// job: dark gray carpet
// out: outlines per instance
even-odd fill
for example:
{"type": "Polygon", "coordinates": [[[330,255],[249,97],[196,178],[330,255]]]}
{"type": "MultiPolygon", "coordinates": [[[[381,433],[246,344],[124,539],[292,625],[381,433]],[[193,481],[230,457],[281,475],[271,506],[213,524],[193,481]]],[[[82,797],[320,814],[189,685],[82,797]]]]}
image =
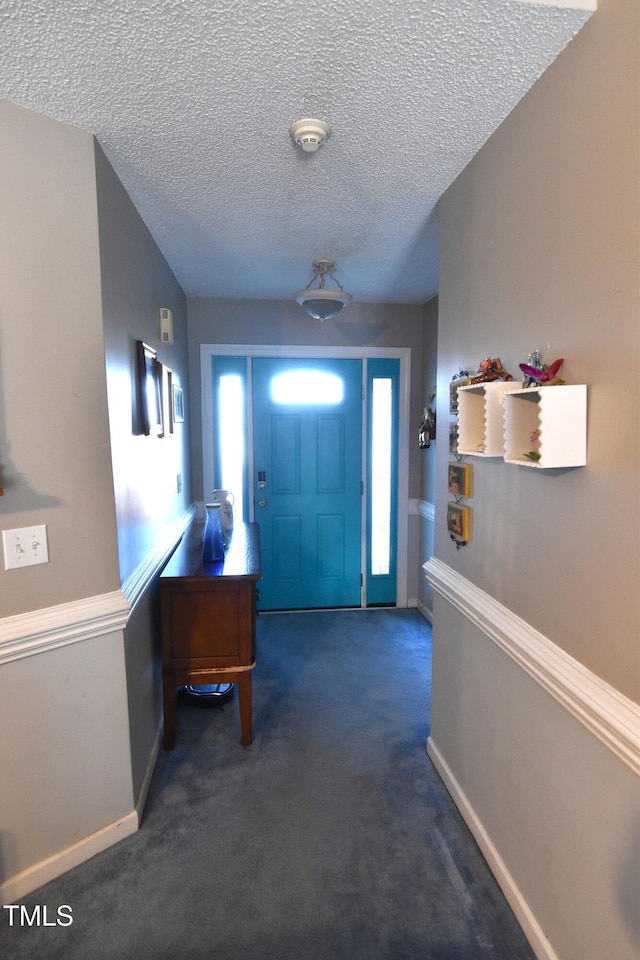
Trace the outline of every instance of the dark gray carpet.
{"type": "Polygon", "coordinates": [[[6,915],[0,922],[0,955],[12,960],[88,960],[282,960],[532,960],[534,956],[483,859],[425,753],[430,701],[430,628],[417,611],[375,610],[261,615],[258,622],[258,663],[254,676],[254,744],[247,749],[240,746],[236,699],[221,710],[179,706],[176,750],[159,758],[140,832],[24,899],[26,905],[48,904],[50,916],[60,904],[72,905],[74,922],[70,927],[8,928],[6,915]]]}

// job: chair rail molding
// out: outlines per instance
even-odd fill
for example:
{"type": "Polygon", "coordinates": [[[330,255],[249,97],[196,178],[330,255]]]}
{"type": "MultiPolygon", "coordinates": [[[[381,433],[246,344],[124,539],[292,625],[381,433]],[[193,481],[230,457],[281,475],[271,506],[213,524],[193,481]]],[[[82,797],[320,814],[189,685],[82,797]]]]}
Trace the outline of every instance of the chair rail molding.
{"type": "Polygon", "coordinates": [[[435,523],[435,506],[432,502],[421,500],[417,500],[417,513],[424,519],[435,523]]]}
{"type": "Polygon", "coordinates": [[[191,508],[174,524],[170,524],[123,585],[122,589],[0,619],[0,664],[20,659],[70,644],[87,640],[125,629],[133,608],[165,563],[194,516],[195,508],[191,508]]]}
{"type": "Polygon", "coordinates": [[[0,621],[0,664],[24,658],[56,648],[123,630],[129,618],[130,606],[121,590],[112,592],[8,617],[0,621]]]}
{"type": "Polygon", "coordinates": [[[635,773],[640,775],[640,706],[601,679],[522,619],[438,558],[432,557],[423,566],[428,581],[436,591],[462,613],[491,639],[635,773]]]}
{"type": "Polygon", "coordinates": [[[142,559],[122,585],[122,591],[132,610],[151,584],[155,577],[159,574],[197,513],[197,506],[193,505],[176,521],[166,525],[152,547],[142,559]]]}

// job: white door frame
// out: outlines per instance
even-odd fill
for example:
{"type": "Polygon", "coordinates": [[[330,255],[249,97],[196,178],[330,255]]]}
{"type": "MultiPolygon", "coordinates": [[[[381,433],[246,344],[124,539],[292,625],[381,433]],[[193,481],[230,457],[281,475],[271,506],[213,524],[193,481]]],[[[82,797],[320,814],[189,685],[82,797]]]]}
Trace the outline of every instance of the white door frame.
{"type": "MultiPolygon", "coordinates": [[[[272,357],[278,358],[359,359],[381,358],[399,359],[400,365],[397,531],[397,606],[403,608],[408,604],[408,536],[409,514],[408,484],[411,351],[411,347],[357,347],[245,344],[200,344],[201,376],[202,455],[203,461],[203,491],[214,490],[213,469],[214,460],[213,443],[213,409],[211,401],[213,394],[212,357],[217,356],[272,357]]],[[[253,438],[248,436],[249,456],[253,455],[253,438]]],[[[253,484],[253,464],[249,463],[250,475],[253,484]]],[[[251,404],[251,396],[246,401],[251,404]]],[[[366,436],[362,444],[366,446],[366,436]]]]}

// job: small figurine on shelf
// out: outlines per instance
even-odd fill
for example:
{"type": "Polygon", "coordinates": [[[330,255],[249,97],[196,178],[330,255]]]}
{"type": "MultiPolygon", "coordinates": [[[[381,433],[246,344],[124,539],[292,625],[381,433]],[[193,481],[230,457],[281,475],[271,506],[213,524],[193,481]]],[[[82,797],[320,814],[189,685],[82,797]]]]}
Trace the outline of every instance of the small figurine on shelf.
{"type": "Polygon", "coordinates": [[[542,362],[539,352],[537,351],[529,355],[527,364],[518,364],[525,376],[523,383],[524,387],[561,385],[566,382],[557,375],[564,361],[563,358],[556,360],[548,366],[542,362]]]}
{"type": "Polygon", "coordinates": [[[466,381],[466,385],[471,385],[498,380],[511,381],[514,377],[506,371],[502,364],[501,360],[498,356],[497,358],[485,358],[479,365],[479,372],[477,376],[470,378],[466,381]]]}
{"type": "Polygon", "coordinates": [[[541,458],[540,447],[540,439],[541,433],[540,429],[535,429],[530,436],[531,450],[523,455],[524,457],[534,462],[538,462],[541,458]]]}

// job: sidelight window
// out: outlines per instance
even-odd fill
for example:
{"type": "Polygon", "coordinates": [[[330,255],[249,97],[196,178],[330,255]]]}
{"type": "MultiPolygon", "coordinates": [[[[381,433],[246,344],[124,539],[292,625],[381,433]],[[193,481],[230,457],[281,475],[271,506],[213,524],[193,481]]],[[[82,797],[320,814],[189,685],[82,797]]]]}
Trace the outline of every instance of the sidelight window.
{"type": "Polygon", "coordinates": [[[366,605],[387,605],[396,603],[398,444],[399,375],[399,361],[395,359],[369,359],[367,363],[368,426],[367,491],[367,550],[366,605]]]}
{"type": "MultiPolygon", "coordinates": [[[[214,408],[214,482],[216,488],[230,490],[234,498],[234,519],[240,522],[249,518],[246,414],[246,359],[242,357],[215,357],[213,364],[214,408]]],[[[211,496],[212,491],[205,491],[205,501],[211,496]]]]}

